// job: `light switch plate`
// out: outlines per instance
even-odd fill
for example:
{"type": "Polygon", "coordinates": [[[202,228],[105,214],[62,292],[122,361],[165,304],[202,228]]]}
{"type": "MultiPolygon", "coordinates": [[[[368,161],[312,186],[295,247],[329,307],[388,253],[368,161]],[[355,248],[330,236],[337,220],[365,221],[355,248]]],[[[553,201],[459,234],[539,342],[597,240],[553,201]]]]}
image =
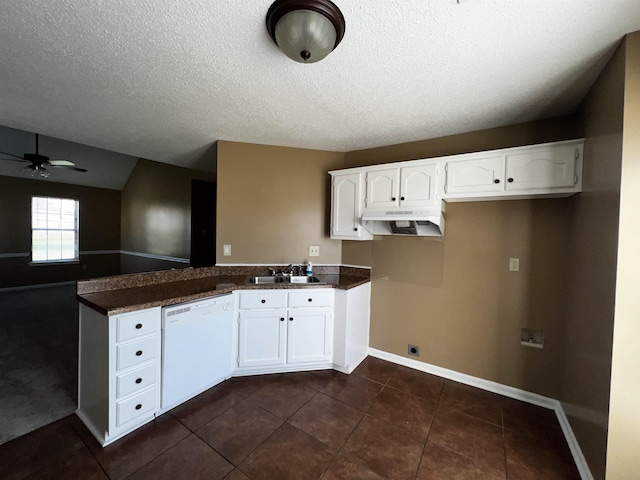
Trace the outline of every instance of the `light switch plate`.
{"type": "Polygon", "coordinates": [[[231,245],[224,245],[223,248],[223,255],[226,256],[231,256],[231,245]]]}
{"type": "Polygon", "coordinates": [[[519,258],[510,258],[509,261],[509,271],[519,271],[519,258]]]}
{"type": "Polygon", "coordinates": [[[320,247],[318,246],[309,246],[309,257],[315,256],[319,256],[320,254],[320,247]]]}

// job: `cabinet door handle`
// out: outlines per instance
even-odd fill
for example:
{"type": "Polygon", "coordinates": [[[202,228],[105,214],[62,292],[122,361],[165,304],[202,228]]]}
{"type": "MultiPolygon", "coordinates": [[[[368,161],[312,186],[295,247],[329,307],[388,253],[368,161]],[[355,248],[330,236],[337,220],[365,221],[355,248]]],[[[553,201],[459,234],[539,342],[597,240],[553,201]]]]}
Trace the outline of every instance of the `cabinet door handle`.
{"type": "Polygon", "coordinates": [[[136,353],[136,356],[140,356],[144,353],[143,352],[142,350],[138,350],[136,353]]]}
{"type": "Polygon", "coordinates": [[[289,317],[289,321],[293,321],[293,317],[289,317]]]}
{"type": "Polygon", "coordinates": [[[499,179],[495,179],[494,182],[495,184],[499,184],[500,182],[500,180],[499,179]]]}
{"type": "Polygon", "coordinates": [[[399,199],[402,201],[406,200],[405,199],[405,197],[403,196],[399,199]]]}
{"type": "Polygon", "coordinates": [[[140,384],[142,382],[142,378],[137,378],[135,381],[136,384],[140,384]]]}
{"type": "Polygon", "coordinates": [[[282,322],[286,319],[283,317],[281,317],[280,320],[282,322]]]}
{"type": "Polygon", "coordinates": [[[356,227],[354,227],[354,231],[358,231],[358,228],[356,227]]]}
{"type": "Polygon", "coordinates": [[[396,197],[392,197],[391,199],[392,201],[396,201],[396,197]]]}
{"type": "Polygon", "coordinates": [[[508,182],[511,183],[515,180],[512,178],[508,178],[508,182]]]}
{"type": "Polygon", "coordinates": [[[137,404],[135,407],[136,410],[140,410],[142,408],[142,404],[137,404]]]}
{"type": "Polygon", "coordinates": [[[312,302],[314,300],[312,298],[308,298],[308,302],[312,302]]]}
{"type": "Polygon", "coordinates": [[[267,300],[263,299],[261,301],[262,304],[266,303],[266,301],[267,300]]]}
{"type": "Polygon", "coordinates": [[[135,328],[137,329],[141,329],[143,325],[141,323],[137,323],[139,324],[136,324],[135,328]]]}

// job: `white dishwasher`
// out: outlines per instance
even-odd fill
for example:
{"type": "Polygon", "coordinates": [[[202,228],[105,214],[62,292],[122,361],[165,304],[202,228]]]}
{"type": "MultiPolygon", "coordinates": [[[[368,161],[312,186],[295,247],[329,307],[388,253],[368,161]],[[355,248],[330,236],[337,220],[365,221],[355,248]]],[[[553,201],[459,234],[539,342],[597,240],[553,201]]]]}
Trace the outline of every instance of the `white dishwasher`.
{"type": "Polygon", "coordinates": [[[234,298],[232,294],[185,303],[163,308],[162,317],[162,380],[161,411],[166,411],[230,377],[233,369],[232,353],[234,298]]]}

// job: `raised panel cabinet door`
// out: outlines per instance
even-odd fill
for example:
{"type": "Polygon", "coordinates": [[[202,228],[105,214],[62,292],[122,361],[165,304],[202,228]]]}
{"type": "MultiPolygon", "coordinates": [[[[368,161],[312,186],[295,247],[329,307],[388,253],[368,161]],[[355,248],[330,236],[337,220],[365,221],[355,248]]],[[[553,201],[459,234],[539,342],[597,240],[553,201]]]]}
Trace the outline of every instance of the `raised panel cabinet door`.
{"type": "Polygon", "coordinates": [[[287,342],[287,363],[299,363],[329,361],[331,360],[331,347],[332,343],[331,316],[330,312],[326,309],[306,309],[302,310],[289,310],[287,322],[288,323],[287,342]]]}
{"type": "Polygon", "coordinates": [[[445,168],[446,172],[446,185],[445,190],[446,194],[457,194],[487,192],[503,192],[504,166],[504,156],[491,157],[453,162],[447,163],[445,168]]]}
{"type": "Polygon", "coordinates": [[[437,205],[436,194],[436,186],[437,164],[401,168],[400,175],[401,180],[400,197],[400,206],[420,206],[431,207],[437,205]]]}
{"type": "Polygon", "coordinates": [[[286,360],[286,310],[264,312],[240,312],[239,321],[239,347],[238,366],[243,367],[272,365],[283,365],[286,360]]]}
{"type": "Polygon", "coordinates": [[[359,217],[360,187],[360,174],[346,174],[333,177],[332,219],[332,236],[349,237],[358,238],[359,234],[359,217]]]}
{"type": "Polygon", "coordinates": [[[378,207],[383,208],[388,207],[399,206],[399,200],[398,188],[399,180],[399,168],[392,169],[368,171],[366,178],[367,189],[366,202],[367,208],[374,208],[378,207]]]}
{"type": "Polygon", "coordinates": [[[564,188],[573,187],[576,182],[576,164],[578,159],[579,151],[575,145],[557,145],[553,147],[541,148],[521,153],[506,155],[506,190],[522,190],[564,188]]]}

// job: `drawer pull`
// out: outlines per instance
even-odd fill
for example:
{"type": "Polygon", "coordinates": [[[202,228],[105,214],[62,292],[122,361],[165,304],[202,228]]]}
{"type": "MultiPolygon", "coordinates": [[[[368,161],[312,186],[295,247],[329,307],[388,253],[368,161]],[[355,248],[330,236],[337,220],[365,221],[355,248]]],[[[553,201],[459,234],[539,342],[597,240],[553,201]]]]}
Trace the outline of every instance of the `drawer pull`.
{"type": "Polygon", "coordinates": [[[140,356],[144,353],[143,352],[142,350],[138,350],[136,353],[136,356],[140,356]]]}
{"type": "Polygon", "coordinates": [[[313,301],[312,298],[308,298],[308,302],[312,302],[313,301]]]}
{"type": "Polygon", "coordinates": [[[264,299],[262,299],[261,302],[261,303],[265,304],[263,303],[266,303],[266,300],[264,299]]]}
{"type": "Polygon", "coordinates": [[[495,179],[494,182],[495,184],[499,184],[500,182],[500,180],[499,179],[495,179]]]}
{"type": "Polygon", "coordinates": [[[295,318],[291,317],[290,316],[289,321],[293,321],[293,319],[295,318]]]}
{"type": "Polygon", "coordinates": [[[142,404],[137,404],[135,407],[136,410],[140,410],[142,408],[142,404]]]}
{"type": "Polygon", "coordinates": [[[135,381],[136,384],[140,384],[142,382],[142,378],[137,378],[135,381]]]}
{"type": "Polygon", "coordinates": [[[511,183],[515,180],[512,178],[508,178],[508,182],[511,183]]]}
{"type": "Polygon", "coordinates": [[[141,323],[137,323],[139,324],[136,324],[135,328],[137,329],[141,329],[143,325],[141,323]]]}
{"type": "Polygon", "coordinates": [[[280,320],[281,322],[285,320],[284,317],[281,317],[280,320]]]}

